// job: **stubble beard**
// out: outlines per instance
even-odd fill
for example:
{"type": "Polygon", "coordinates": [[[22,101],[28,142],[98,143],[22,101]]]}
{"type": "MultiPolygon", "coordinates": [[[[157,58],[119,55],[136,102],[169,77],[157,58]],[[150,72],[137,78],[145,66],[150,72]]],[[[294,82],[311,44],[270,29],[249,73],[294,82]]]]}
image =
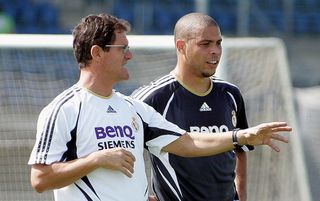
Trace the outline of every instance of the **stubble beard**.
{"type": "Polygon", "coordinates": [[[214,75],[215,73],[216,72],[211,73],[203,72],[201,74],[203,78],[208,78],[214,75]]]}

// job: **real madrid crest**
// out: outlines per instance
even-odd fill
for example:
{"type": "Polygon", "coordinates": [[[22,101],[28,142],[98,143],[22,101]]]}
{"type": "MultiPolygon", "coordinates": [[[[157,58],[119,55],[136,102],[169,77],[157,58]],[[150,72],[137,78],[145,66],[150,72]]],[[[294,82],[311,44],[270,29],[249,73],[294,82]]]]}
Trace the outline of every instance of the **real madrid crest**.
{"type": "Polygon", "coordinates": [[[132,116],[132,126],[135,132],[138,132],[139,128],[139,124],[134,116],[133,118],[132,116]]]}
{"type": "Polygon", "coordinates": [[[231,113],[232,117],[232,123],[235,128],[237,124],[237,120],[236,113],[233,109],[231,113]]]}

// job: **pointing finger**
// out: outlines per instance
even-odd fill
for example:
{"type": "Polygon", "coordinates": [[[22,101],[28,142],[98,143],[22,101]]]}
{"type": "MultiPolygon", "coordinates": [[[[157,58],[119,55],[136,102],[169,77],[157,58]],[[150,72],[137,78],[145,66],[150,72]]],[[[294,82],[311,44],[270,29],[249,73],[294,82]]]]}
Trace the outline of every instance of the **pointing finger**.
{"type": "Polygon", "coordinates": [[[292,128],[288,126],[284,126],[286,127],[280,127],[272,128],[272,131],[275,132],[288,132],[292,131],[292,128]]]}
{"type": "Polygon", "coordinates": [[[287,124],[286,122],[269,122],[271,123],[266,123],[265,125],[270,128],[284,127],[288,125],[287,124]]]}

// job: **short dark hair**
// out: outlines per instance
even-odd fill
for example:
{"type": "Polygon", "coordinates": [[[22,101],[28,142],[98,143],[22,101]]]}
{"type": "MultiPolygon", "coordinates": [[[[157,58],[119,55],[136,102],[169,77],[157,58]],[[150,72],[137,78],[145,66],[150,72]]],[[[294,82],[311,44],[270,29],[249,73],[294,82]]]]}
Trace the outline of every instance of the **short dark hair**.
{"type": "Polygon", "coordinates": [[[210,16],[202,13],[190,13],[181,17],[177,22],[174,29],[174,40],[181,39],[186,40],[186,41],[195,36],[196,32],[199,28],[203,28],[209,26],[215,26],[219,27],[218,23],[210,16]]]}
{"type": "Polygon", "coordinates": [[[126,20],[120,19],[116,17],[109,14],[100,14],[98,15],[89,15],[81,20],[81,22],[77,25],[75,27],[72,32],[73,38],[73,51],[80,68],[82,68],[88,65],[92,59],[90,51],[93,45],[97,45],[101,47],[105,50],[109,50],[109,48],[106,48],[105,45],[112,44],[114,43],[116,35],[115,36],[115,31],[119,31],[130,32],[130,24],[126,20]]]}

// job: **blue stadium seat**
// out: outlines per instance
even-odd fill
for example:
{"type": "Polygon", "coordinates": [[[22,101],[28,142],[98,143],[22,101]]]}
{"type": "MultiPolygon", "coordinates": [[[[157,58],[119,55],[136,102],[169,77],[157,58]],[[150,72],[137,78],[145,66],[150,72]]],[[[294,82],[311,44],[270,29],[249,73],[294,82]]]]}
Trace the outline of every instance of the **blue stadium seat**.
{"type": "Polygon", "coordinates": [[[266,12],[268,19],[271,23],[272,25],[277,31],[281,31],[281,32],[285,30],[284,13],[281,11],[270,10],[266,12]]]}
{"type": "Polygon", "coordinates": [[[303,34],[310,33],[311,31],[311,27],[309,23],[311,21],[310,16],[308,13],[301,12],[299,13],[295,13],[294,18],[294,32],[297,34],[303,34]]]}
{"type": "Polygon", "coordinates": [[[169,7],[157,6],[154,9],[154,14],[153,19],[154,19],[152,28],[155,29],[154,31],[159,34],[171,34],[174,27],[174,18],[172,14],[172,12],[169,7]]]}
{"type": "Polygon", "coordinates": [[[251,2],[257,4],[257,6],[259,6],[262,10],[267,11],[279,11],[283,9],[283,1],[277,0],[259,0],[261,1],[257,1],[251,2]]]}
{"type": "Polygon", "coordinates": [[[44,26],[57,26],[58,22],[58,12],[56,8],[52,5],[46,2],[42,2],[40,3],[35,5],[35,10],[38,20],[37,19],[39,25],[44,26]]]}
{"type": "Polygon", "coordinates": [[[250,28],[249,28],[251,33],[258,34],[268,33],[270,30],[270,29],[265,21],[264,20],[266,19],[261,18],[261,17],[258,13],[254,12],[252,13],[250,13],[249,20],[249,22],[250,28]]]}
{"type": "Polygon", "coordinates": [[[16,21],[18,26],[23,25],[27,25],[34,24],[35,21],[36,23],[37,17],[35,13],[35,7],[31,4],[26,4],[24,5],[17,5],[16,10],[17,8],[17,16],[16,21]]]}
{"type": "Polygon", "coordinates": [[[130,1],[115,1],[113,8],[113,14],[118,17],[126,20],[130,23],[133,24],[134,22],[134,2],[130,1]]]}
{"type": "Polygon", "coordinates": [[[43,1],[39,1],[21,0],[14,0],[8,1],[0,0],[1,6],[5,13],[9,15],[13,18],[16,23],[16,33],[59,33],[58,16],[58,12],[56,8],[50,4],[47,0],[43,1]]]}
{"type": "Polygon", "coordinates": [[[220,25],[221,31],[225,34],[231,33],[235,33],[236,29],[237,17],[237,1],[233,0],[220,0],[216,1],[209,1],[209,15],[213,17],[218,23],[220,25]]]}
{"type": "Polygon", "coordinates": [[[170,4],[170,9],[171,7],[173,17],[175,22],[181,17],[186,14],[191,12],[195,12],[194,9],[194,1],[192,0],[188,0],[184,1],[175,1],[175,3],[174,4],[170,4]]]}
{"type": "Polygon", "coordinates": [[[224,10],[220,11],[211,12],[210,15],[211,16],[216,20],[220,27],[222,32],[227,34],[228,33],[234,33],[236,30],[236,13],[233,11],[229,9],[222,9],[224,10]]]}
{"type": "Polygon", "coordinates": [[[8,1],[4,1],[1,6],[3,10],[6,14],[10,16],[16,21],[17,15],[17,11],[16,6],[11,3],[8,1]]]}
{"type": "Polygon", "coordinates": [[[16,27],[16,33],[21,34],[36,34],[40,33],[40,31],[38,27],[33,25],[33,24],[30,25],[28,24],[24,25],[20,25],[16,27]]]}
{"type": "Polygon", "coordinates": [[[316,34],[319,34],[320,32],[320,11],[316,12],[315,12],[311,14],[312,20],[312,32],[316,34]]]}

